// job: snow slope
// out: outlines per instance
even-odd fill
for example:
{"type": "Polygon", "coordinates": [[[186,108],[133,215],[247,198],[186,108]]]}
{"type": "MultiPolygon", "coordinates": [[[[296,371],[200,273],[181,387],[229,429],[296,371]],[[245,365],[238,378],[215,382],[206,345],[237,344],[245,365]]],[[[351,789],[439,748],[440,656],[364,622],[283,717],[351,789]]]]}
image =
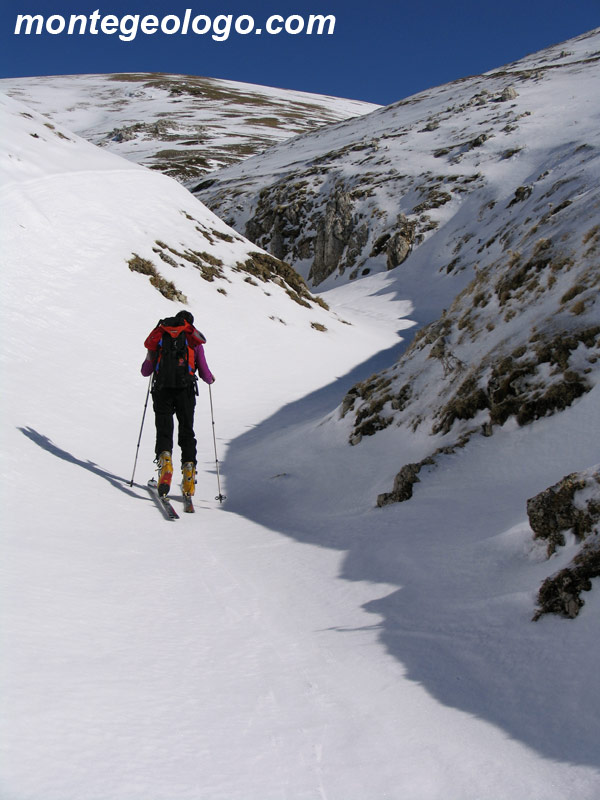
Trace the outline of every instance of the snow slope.
{"type": "Polygon", "coordinates": [[[373,467],[384,459],[392,476],[400,448],[420,448],[418,433],[348,446],[349,423],[333,411],[348,388],[389,363],[403,345],[397,331],[410,326],[413,306],[387,290],[388,274],[377,274],[327,293],[330,311],[312,301],[301,306],[276,279],[265,282],[240,268],[257,248],[222,224],[176,182],[106,153],[10,99],[3,99],[0,205],[4,275],[2,306],[3,425],[0,468],[4,514],[1,568],[2,695],[0,791],[3,800],[317,800],[410,799],[513,800],[594,800],[600,791],[597,625],[600,593],[594,591],[574,624],[553,618],[530,623],[534,589],[551,568],[531,541],[524,510],[525,497],[552,482],[558,450],[564,465],[590,461],[598,428],[597,391],[555,418],[479,441],[436,472],[411,503],[375,510],[373,467]],[[201,386],[196,423],[200,454],[197,514],[174,523],[163,520],[144,489],[153,456],[151,411],[146,420],[135,486],[128,486],[146,391],[138,371],[144,337],[157,320],[179,307],[127,266],[134,253],[150,262],[182,293],[207,339],[206,356],[214,374],[215,427],[227,502],[218,507],[207,393],[201,386]],[[223,261],[218,277],[208,281],[207,256],[223,261]],[[204,253],[199,266],[185,256],[204,253]]]}
{"type": "MultiPolygon", "coordinates": [[[[539,220],[545,193],[554,188],[553,196],[545,199],[556,207],[566,199],[587,191],[585,168],[579,174],[578,165],[598,157],[598,94],[600,83],[600,29],[491,72],[436,87],[364,116],[332,125],[274,146],[263,154],[210,175],[197,195],[224,220],[279,257],[290,262],[319,290],[398,266],[396,285],[403,291],[405,267],[420,258],[421,285],[428,264],[434,291],[442,280],[436,273],[443,269],[452,275],[444,294],[453,298],[462,287],[453,276],[479,262],[483,267],[490,257],[479,252],[482,226],[493,227],[501,202],[506,207],[518,189],[535,188],[531,209],[518,204],[511,209],[514,218],[539,220]]],[[[595,172],[587,180],[593,186],[595,172]]]]}
{"type": "MultiPolygon", "coordinates": [[[[335,400],[335,423],[351,444],[376,452],[369,475],[370,500],[379,504],[408,499],[414,484],[478,435],[492,436],[503,426],[528,424],[576,404],[588,392],[596,393],[600,372],[599,273],[600,141],[597,95],[600,89],[600,29],[493,71],[435,88],[369,114],[287,141],[248,161],[213,174],[198,195],[233,226],[281,258],[288,259],[327,298],[332,287],[368,281],[381,297],[390,296],[410,307],[410,318],[417,324],[385,365],[335,400]],[[382,455],[395,452],[395,467],[382,455]]],[[[557,453],[552,484],[571,470],[557,453]]]]}
{"type": "Polygon", "coordinates": [[[307,93],[202,77],[146,73],[128,74],[57,76],[0,79],[0,90],[31,107],[86,139],[124,157],[175,177],[187,184],[194,185],[207,172],[242,160],[292,136],[359,114],[365,114],[377,108],[374,104],[307,93]]]}

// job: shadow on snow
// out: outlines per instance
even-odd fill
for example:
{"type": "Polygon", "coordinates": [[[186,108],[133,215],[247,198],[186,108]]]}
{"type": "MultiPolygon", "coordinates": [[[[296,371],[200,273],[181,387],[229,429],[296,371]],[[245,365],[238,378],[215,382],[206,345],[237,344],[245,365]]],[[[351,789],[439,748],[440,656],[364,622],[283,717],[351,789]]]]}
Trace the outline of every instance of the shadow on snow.
{"type": "Polygon", "coordinates": [[[54,456],[84,469],[107,481],[115,488],[134,498],[140,499],[140,496],[130,488],[128,480],[107,471],[103,469],[93,462],[88,460],[86,461],[80,459],[63,449],[54,444],[48,437],[29,427],[18,427],[19,431],[31,441],[47,452],[54,456]]]}
{"type": "MultiPolygon", "coordinates": [[[[525,499],[540,490],[539,478],[524,471],[495,476],[494,445],[487,438],[476,445],[488,474],[459,453],[451,457],[416,488],[415,495],[409,502],[381,509],[370,507],[354,515],[322,506],[295,510],[295,502],[286,504],[293,486],[265,480],[266,469],[276,478],[291,478],[280,470],[280,455],[269,463],[270,449],[286,427],[316,422],[336,408],[352,384],[393,363],[407,345],[406,340],[381,353],[325,387],[289,405],[230,443],[224,465],[229,498],[224,507],[300,542],[346,551],[341,577],[348,580],[390,584],[399,589],[363,607],[380,618],[380,637],[387,650],[405,666],[407,676],[443,703],[499,726],[511,737],[553,760],[600,767],[600,703],[595,689],[596,671],[592,650],[582,643],[596,635],[592,613],[573,622],[550,618],[531,623],[535,591],[548,565],[528,562],[523,552],[514,555],[501,551],[507,532],[526,522],[525,499]],[[462,469],[467,486],[451,476],[462,469]]],[[[318,429],[301,446],[315,451],[318,429]]],[[[398,468],[404,463],[399,453],[398,468]]]]}

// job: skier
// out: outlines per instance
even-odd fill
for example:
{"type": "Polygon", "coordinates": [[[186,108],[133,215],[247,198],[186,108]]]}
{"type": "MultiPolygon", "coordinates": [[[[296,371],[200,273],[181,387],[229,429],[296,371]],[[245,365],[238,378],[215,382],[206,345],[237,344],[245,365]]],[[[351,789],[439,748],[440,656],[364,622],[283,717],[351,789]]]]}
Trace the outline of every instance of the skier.
{"type": "Polygon", "coordinates": [[[159,495],[166,496],[170,488],[173,471],[172,457],[175,413],[178,423],[178,442],[181,452],[184,495],[191,497],[195,490],[196,458],[196,440],[193,427],[197,388],[196,370],[205,383],[211,384],[216,380],[206,362],[203,346],[206,340],[193,324],[193,315],[188,311],[182,310],[174,317],[161,320],[144,342],[147,354],[141,368],[142,376],[149,377],[153,372],[152,393],[156,427],[155,461],[159,469],[158,489],[159,495]]]}

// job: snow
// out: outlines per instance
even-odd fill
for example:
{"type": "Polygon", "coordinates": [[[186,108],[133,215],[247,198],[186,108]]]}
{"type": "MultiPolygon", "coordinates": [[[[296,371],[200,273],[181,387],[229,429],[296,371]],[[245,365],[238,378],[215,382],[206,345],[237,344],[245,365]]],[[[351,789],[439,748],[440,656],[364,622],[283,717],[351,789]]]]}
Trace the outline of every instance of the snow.
{"type": "MultiPolygon", "coordinates": [[[[202,155],[198,174],[235,162],[300,132],[313,130],[321,125],[368,113],[379,107],[370,103],[238,82],[190,76],[144,73],[105,75],[47,76],[32,78],[0,79],[0,90],[85,138],[137,163],[156,164],[164,170],[165,152],[167,161],[178,151],[182,157],[202,155]]],[[[198,176],[188,179],[194,186],[198,181],[198,176]]]]}
{"type": "Polygon", "coordinates": [[[59,137],[38,113],[2,97],[1,213],[4,275],[1,321],[3,388],[0,468],[4,524],[1,566],[2,696],[0,795],[4,800],[389,800],[514,800],[594,800],[600,794],[600,703],[596,687],[600,593],[595,586],[577,620],[531,620],[539,582],[569,560],[568,548],[546,562],[532,542],[524,502],[569,472],[597,463],[598,386],[561,414],[520,429],[510,425],[443,459],[416,488],[411,502],[375,509],[382,476],[429,451],[432,437],[399,429],[348,447],[348,423],[336,409],[349,387],[392,362],[414,322],[414,303],[392,291],[390,275],[376,274],[325,293],[332,310],[300,307],[273,283],[253,285],[229,267],[224,280],[208,283],[192,268],[172,267],[156,258],[155,241],[211,253],[231,265],[257,249],[223,224],[177,183],[84,142],[65,128],[59,137]],[[162,518],[143,485],[153,470],[152,411],[145,420],[135,485],[129,485],[147,386],[139,374],[144,338],[158,319],[178,308],[126,265],[133,252],[150,259],[186,296],[197,325],[207,337],[206,358],[214,374],[215,425],[226,503],[218,504],[208,394],[201,384],[195,421],[200,453],[196,513],[171,524],[162,518]],[[233,237],[231,242],[206,236],[212,229],[233,237]]]}
{"type": "Polygon", "coordinates": [[[312,238],[336,189],[348,194],[355,231],[369,227],[365,243],[357,247],[351,237],[336,269],[317,286],[321,291],[359,277],[365,268],[372,272],[387,270],[385,253],[373,257],[373,246],[380,236],[398,231],[398,215],[402,213],[423,232],[423,242],[417,241],[408,261],[398,271],[395,287],[405,298],[415,291],[410,277],[416,273],[422,286],[424,269],[430,272],[433,293],[445,292],[444,301],[429,309],[417,309],[420,322],[435,319],[473,275],[473,271],[462,269],[467,261],[484,265],[497,258],[507,233],[500,223],[535,221],[572,194],[594,218],[599,169],[598,148],[598,87],[600,82],[597,56],[600,34],[598,30],[566,43],[566,51],[551,48],[508,67],[439,86],[363,116],[349,119],[277,144],[261,154],[216,172],[210,185],[198,191],[199,198],[241,232],[251,219],[267,226],[259,241],[268,248],[271,239],[308,280],[313,258],[296,259],[297,242],[312,238]],[[274,206],[291,204],[296,210],[289,238],[264,215],[265,195],[274,206]],[[417,211],[430,189],[446,193],[451,199],[440,206],[417,211]],[[506,208],[518,186],[533,186],[534,193],[528,202],[513,209],[506,208]],[[448,279],[444,270],[460,252],[460,268],[448,279]],[[506,234],[482,254],[480,245],[490,240],[492,232],[506,234]],[[516,91],[515,100],[499,100],[507,87],[516,91]],[[481,134],[488,137],[480,147],[469,146],[481,134]],[[469,247],[461,238],[470,233],[469,247]]]}

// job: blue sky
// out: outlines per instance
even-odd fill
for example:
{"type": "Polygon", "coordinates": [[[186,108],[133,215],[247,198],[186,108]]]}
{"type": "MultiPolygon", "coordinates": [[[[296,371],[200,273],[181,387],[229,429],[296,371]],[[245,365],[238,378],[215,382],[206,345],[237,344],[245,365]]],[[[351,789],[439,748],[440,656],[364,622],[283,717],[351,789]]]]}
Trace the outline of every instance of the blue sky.
{"type": "Polygon", "coordinates": [[[468,0],[419,2],[399,0],[291,0],[224,0],[129,2],[75,0],[4,0],[0,13],[0,77],[64,74],[156,71],[209,76],[359,99],[386,104],[438,84],[495,68],[537,50],[600,26],[600,0],[506,0],[499,2],[468,0]],[[138,34],[132,42],[120,41],[117,35],[14,35],[17,14],[59,15],[68,18],[72,14],[91,15],[97,8],[102,15],[153,14],[160,18],[171,13],[183,18],[186,8],[213,18],[219,14],[252,15],[260,26],[271,14],[288,15],[333,14],[337,18],[334,34],[327,36],[283,35],[230,35],[226,41],[214,41],[208,36],[155,33],[151,35],[138,34]]]}

